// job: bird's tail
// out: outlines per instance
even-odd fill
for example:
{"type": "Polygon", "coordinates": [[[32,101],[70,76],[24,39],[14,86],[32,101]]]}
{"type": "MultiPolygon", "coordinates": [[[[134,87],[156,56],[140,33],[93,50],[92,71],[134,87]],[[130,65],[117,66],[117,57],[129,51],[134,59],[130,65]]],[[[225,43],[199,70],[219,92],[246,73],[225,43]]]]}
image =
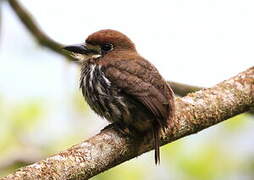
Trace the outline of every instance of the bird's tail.
{"type": "Polygon", "coordinates": [[[159,132],[160,132],[158,127],[155,126],[153,129],[154,142],[155,156],[155,164],[158,165],[160,164],[160,136],[159,132]]]}

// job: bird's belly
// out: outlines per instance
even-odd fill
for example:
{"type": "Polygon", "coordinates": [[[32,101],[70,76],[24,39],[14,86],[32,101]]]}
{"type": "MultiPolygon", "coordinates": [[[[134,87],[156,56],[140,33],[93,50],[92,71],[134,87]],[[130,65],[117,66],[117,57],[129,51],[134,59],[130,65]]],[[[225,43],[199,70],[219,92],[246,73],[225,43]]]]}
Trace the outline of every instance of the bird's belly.
{"type": "Polygon", "coordinates": [[[120,121],[129,117],[130,115],[129,109],[126,103],[126,99],[120,91],[115,87],[113,85],[105,76],[100,66],[98,65],[88,65],[82,74],[80,88],[81,86],[82,92],[87,102],[91,108],[93,110],[99,115],[107,119],[108,121],[113,122],[120,121]]]}

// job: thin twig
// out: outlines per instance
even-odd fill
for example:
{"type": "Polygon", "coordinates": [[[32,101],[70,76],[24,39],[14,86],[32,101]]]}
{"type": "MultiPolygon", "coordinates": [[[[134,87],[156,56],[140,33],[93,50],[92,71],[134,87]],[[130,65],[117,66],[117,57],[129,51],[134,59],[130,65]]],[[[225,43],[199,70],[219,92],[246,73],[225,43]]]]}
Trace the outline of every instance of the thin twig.
{"type": "Polygon", "coordinates": [[[39,44],[50,49],[51,50],[62,55],[66,56],[68,60],[72,60],[73,59],[67,52],[63,51],[62,50],[63,45],[55,41],[49,37],[42,31],[40,29],[35,21],[25,8],[17,1],[15,0],[8,0],[9,3],[11,7],[14,11],[18,17],[28,30],[37,41],[39,44]]]}
{"type": "Polygon", "coordinates": [[[172,81],[168,81],[168,82],[173,90],[177,95],[182,97],[187,95],[188,94],[202,89],[202,87],[189,85],[185,84],[172,81]]]}

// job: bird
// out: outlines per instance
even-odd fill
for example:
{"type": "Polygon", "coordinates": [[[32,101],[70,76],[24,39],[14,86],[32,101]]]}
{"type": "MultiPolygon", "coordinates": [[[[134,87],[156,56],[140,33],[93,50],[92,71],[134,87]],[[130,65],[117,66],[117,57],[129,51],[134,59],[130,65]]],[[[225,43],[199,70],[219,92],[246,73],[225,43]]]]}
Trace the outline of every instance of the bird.
{"type": "Polygon", "coordinates": [[[160,164],[160,131],[164,131],[173,123],[174,111],[174,94],[170,86],[160,74],[156,67],[138,53],[134,44],[128,37],[119,31],[108,29],[104,29],[90,34],[83,43],[74,45],[64,46],[63,49],[69,52],[71,56],[80,62],[81,66],[80,87],[85,100],[93,111],[110,122],[116,124],[119,129],[125,134],[131,136],[136,134],[139,136],[144,136],[148,133],[152,134],[155,153],[155,164],[160,164]]]}

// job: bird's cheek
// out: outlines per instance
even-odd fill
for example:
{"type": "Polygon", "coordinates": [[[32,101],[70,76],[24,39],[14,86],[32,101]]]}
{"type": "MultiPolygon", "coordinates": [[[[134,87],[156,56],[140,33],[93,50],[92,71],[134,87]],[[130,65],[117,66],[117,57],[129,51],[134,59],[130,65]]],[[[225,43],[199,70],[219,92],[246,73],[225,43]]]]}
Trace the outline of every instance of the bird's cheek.
{"type": "Polygon", "coordinates": [[[101,57],[101,55],[99,54],[95,54],[91,56],[91,58],[96,59],[101,57]]]}
{"type": "Polygon", "coordinates": [[[77,60],[77,61],[82,62],[86,61],[91,58],[89,55],[82,54],[76,53],[72,53],[71,56],[77,60]]]}

